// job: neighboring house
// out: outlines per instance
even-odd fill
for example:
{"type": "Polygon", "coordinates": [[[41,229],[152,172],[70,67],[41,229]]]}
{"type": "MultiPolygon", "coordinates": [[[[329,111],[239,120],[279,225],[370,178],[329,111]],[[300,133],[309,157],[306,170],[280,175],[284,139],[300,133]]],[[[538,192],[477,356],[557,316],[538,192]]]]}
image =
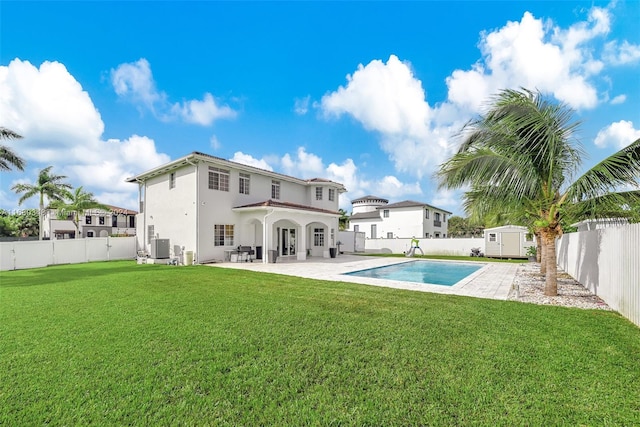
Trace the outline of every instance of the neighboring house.
{"type": "Polygon", "coordinates": [[[347,190],[342,184],[320,178],[305,180],[265,170],[197,152],[193,153],[128,179],[129,183],[137,183],[139,187],[140,213],[138,217],[138,249],[151,253],[152,239],[169,239],[170,255],[176,257],[193,251],[196,262],[201,263],[231,259],[232,252],[240,246],[250,246],[256,257],[266,262],[273,256],[291,259],[304,260],[308,256],[329,257],[337,242],[339,195],[347,190]]]}
{"type": "Polygon", "coordinates": [[[447,219],[451,212],[424,203],[408,200],[390,204],[387,199],[369,195],[352,201],[352,214],[349,219],[349,231],[364,232],[367,238],[447,238],[447,219]]]}
{"type": "Polygon", "coordinates": [[[104,237],[112,235],[127,235],[134,236],[136,233],[136,216],[138,212],[110,205],[106,205],[110,210],[92,209],[87,210],[78,219],[79,236],[76,236],[76,227],[72,219],[72,214],[69,214],[66,219],[59,219],[57,209],[47,209],[45,213],[43,227],[44,237],[55,239],[71,239],[85,237],[104,237]]]}
{"type": "Polygon", "coordinates": [[[529,246],[536,246],[533,234],[525,226],[508,225],[492,228],[488,228],[484,230],[485,236],[485,254],[487,257],[510,258],[527,258],[527,251],[529,246]]]}

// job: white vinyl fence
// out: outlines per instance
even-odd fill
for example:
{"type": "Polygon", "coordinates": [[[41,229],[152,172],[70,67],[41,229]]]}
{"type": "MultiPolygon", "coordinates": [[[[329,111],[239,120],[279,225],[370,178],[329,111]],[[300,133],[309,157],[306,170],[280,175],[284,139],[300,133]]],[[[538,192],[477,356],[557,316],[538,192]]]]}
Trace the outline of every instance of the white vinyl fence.
{"type": "Polygon", "coordinates": [[[0,271],[43,267],[49,265],[82,263],[92,261],[103,261],[123,259],[136,259],[136,237],[98,237],[77,239],[32,241],[0,242],[0,271]]]}
{"type": "MultiPolygon", "coordinates": [[[[448,238],[436,239],[438,238],[429,239],[425,238],[419,239],[419,245],[425,255],[469,256],[472,248],[480,248],[483,253],[485,249],[485,241],[483,236],[478,238],[448,238]]],[[[380,253],[390,253],[401,254],[408,251],[411,246],[411,239],[407,238],[396,238],[392,239],[365,239],[365,252],[380,253]]]]}
{"type": "Polygon", "coordinates": [[[611,307],[640,327],[640,223],[565,234],[557,241],[557,257],[559,266],[587,288],[600,297],[611,307]]]}

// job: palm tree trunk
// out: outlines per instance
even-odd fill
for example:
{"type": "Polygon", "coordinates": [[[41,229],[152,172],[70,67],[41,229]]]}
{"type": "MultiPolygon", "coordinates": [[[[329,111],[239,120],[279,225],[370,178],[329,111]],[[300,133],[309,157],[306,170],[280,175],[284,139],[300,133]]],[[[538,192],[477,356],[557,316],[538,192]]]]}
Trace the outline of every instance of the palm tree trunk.
{"type": "Polygon", "coordinates": [[[545,275],[547,270],[547,245],[546,238],[544,238],[541,232],[540,236],[541,238],[541,251],[540,258],[540,274],[541,274],[545,275]]]}
{"type": "Polygon", "coordinates": [[[546,257],[545,288],[544,294],[547,296],[558,296],[557,287],[557,272],[556,249],[554,236],[546,236],[546,248],[545,253],[546,257]]]}
{"type": "Polygon", "coordinates": [[[44,217],[43,219],[44,207],[44,194],[42,193],[40,194],[39,215],[39,240],[43,240],[43,225],[44,217]]]}
{"type": "Polygon", "coordinates": [[[77,211],[74,211],[73,215],[74,221],[73,219],[74,226],[75,224],[76,232],[75,239],[76,239],[80,238],[79,225],[79,217],[77,211]]]}
{"type": "Polygon", "coordinates": [[[543,246],[540,232],[535,232],[536,244],[536,261],[541,264],[542,256],[542,250],[543,246]]]}

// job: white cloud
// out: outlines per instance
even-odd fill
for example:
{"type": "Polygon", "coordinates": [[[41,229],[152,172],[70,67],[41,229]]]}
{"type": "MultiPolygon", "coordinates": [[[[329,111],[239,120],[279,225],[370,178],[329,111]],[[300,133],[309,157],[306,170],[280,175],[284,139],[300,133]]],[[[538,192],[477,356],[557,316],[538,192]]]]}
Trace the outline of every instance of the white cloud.
{"type": "Polygon", "coordinates": [[[621,44],[617,41],[611,41],[606,44],[604,56],[605,60],[613,65],[623,65],[632,63],[640,60],[640,45],[632,44],[625,40],[621,44]]]}
{"type": "Polygon", "coordinates": [[[215,151],[219,150],[221,148],[221,144],[218,139],[215,135],[212,135],[209,142],[210,142],[210,147],[215,151]]]}
{"type": "Polygon", "coordinates": [[[630,121],[621,120],[621,121],[613,123],[599,131],[594,141],[595,145],[602,148],[609,146],[612,146],[618,149],[621,149],[627,146],[639,138],[640,138],[640,130],[634,128],[633,123],[630,121]]]}
{"type": "Polygon", "coordinates": [[[294,112],[298,115],[304,115],[308,112],[310,101],[310,95],[305,96],[307,97],[301,98],[296,98],[294,101],[294,112]]]}
{"type": "Polygon", "coordinates": [[[622,94],[613,98],[610,102],[612,105],[616,105],[621,104],[625,102],[627,98],[626,95],[622,94]]]}
{"type": "Polygon", "coordinates": [[[320,105],[326,117],[348,114],[361,123],[365,129],[381,133],[381,148],[389,155],[398,171],[410,173],[419,178],[429,174],[442,161],[451,150],[449,140],[452,132],[456,131],[462,123],[439,125],[441,119],[459,120],[449,107],[432,109],[426,101],[422,83],[414,76],[409,64],[401,61],[392,54],[386,64],[376,59],[365,66],[359,65],[355,73],[347,77],[347,85],[323,97],[320,105]]]}
{"type": "Polygon", "coordinates": [[[221,106],[217,105],[213,97],[210,93],[206,93],[202,101],[195,100],[185,101],[181,104],[174,104],[171,110],[174,114],[183,118],[185,122],[206,126],[210,125],[216,120],[224,118],[234,118],[237,114],[234,110],[227,106],[221,106]]]}
{"type": "MultiPolygon", "coordinates": [[[[134,135],[125,140],[111,139],[106,141],[102,139],[104,124],[89,95],[60,62],[44,62],[39,68],[26,61],[15,59],[7,66],[0,66],[0,114],[4,125],[24,136],[17,152],[27,160],[34,170],[53,164],[55,173],[68,176],[73,187],[85,186],[88,191],[108,190],[122,199],[132,199],[137,190],[136,186],[124,182],[125,178],[168,161],[169,156],[157,152],[154,141],[146,137],[134,135]]],[[[137,208],[135,204],[123,207],[137,208]]]]}
{"type": "Polygon", "coordinates": [[[340,116],[345,113],[349,114],[359,121],[367,130],[373,130],[386,134],[406,135],[414,137],[423,137],[426,133],[426,125],[430,115],[430,109],[425,100],[425,94],[420,81],[415,78],[408,64],[400,61],[395,55],[391,55],[386,64],[379,60],[374,60],[365,66],[360,64],[354,74],[347,76],[348,84],[334,92],[324,96],[321,101],[321,106],[326,115],[340,116]]]}
{"type": "Polygon", "coordinates": [[[459,207],[460,203],[460,195],[458,191],[448,190],[439,190],[433,198],[431,202],[435,206],[444,208],[454,210],[459,207]]]}
{"type": "MultiPolygon", "coordinates": [[[[608,77],[597,80],[609,64],[601,59],[602,47],[611,27],[610,9],[593,7],[585,20],[566,27],[560,27],[552,21],[539,19],[527,11],[519,21],[508,22],[500,28],[482,33],[479,41],[480,59],[465,70],[455,69],[446,80],[448,91],[447,98],[444,102],[429,106],[421,81],[416,78],[409,64],[392,54],[386,63],[380,60],[358,65],[354,72],[346,77],[346,84],[325,95],[318,105],[326,118],[348,115],[357,121],[366,129],[379,134],[381,147],[394,163],[396,171],[411,174],[420,179],[431,174],[453,152],[457,142],[454,136],[468,119],[482,111],[492,96],[502,89],[524,87],[548,94],[576,109],[592,109],[600,102],[597,85],[608,77]]],[[[612,44],[608,49],[620,53],[615,57],[629,60],[635,56],[635,46],[625,42],[612,44]]],[[[613,103],[621,103],[627,98],[623,95],[614,98],[613,103]]],[[[608,98],[604,92],[600,97],[603,102],[608,98]]]]}
{"type": "Polygon", "coordinates": [[[111,70],[111,82],[116,93],[121,97],[150,111],[157,117],[163,120],[181,119],[188,123],[204,126],[208,126],[218,119],[232,118],[236,117],[237,112],[227,105],[219,105],[211,93],[205,93],[202,100],[187,100],[180,103],[169,104],[167,93],[158,90],[152,74],[149,62],[142,58],[135,62],[121,64],[116,68],[111,70]]]}
{"type": "Polygon", "coordinates": [[[127,98],[134,102],[140,102],[150,110],[154,112],[154,105],[159,102],[162,103],[166,100],[166,94],[157,90],[152,74],[149,63],[146,59],[142,58],[133,63],[127,63],[119,65],[116,69],[111,69],[111,81],[117,95],[127,98]]]}
{"type": "Polygon", "coordinates": [[[273,169],[265,159],[257,159],[249,155],[242,152],[236,152],[230,160],[239,163],[251,166],[270,171],[273,171],[273,169]]]}
{"type": "Polygon", "coordinates": [[[293,157],[288,153],[283,156],[281,160],[281,165],[284,172],[286,174],[306,179],[323,176],[324,170],[322,159],[318,156],[311,153],[307,153],[304,147],[299,147],[295,157],[293,157]]]}
{"type": "Polygon", "coordinates": [[[394,176],[385,176],[376,183],[376,195],[398,199],[407,195],[411,195],[422,194],[420,183],[416,182],[412,184],[403,183],[394,176]]]}
{"type": "Polygon", "coordinates": [[[104,125],[98,112],[88,94],[62,64],[57,62],[43,62],[39,69],[27,61],[15,59],[6,66],[0,66],[0,115],[4,125],[25,137],[20,143],[20,154],[31,160],[42,161],[64,159],[69,156],[69,150],[83,141],[96,141],[103,133],[104,125]]]}
{"type": "Polygon", "coordinates": [[[554,26],[552,22],[537,19],[527,11],[519,22],[509,22],[502,28],[481,35],[480,47],[482,54],[482,61],[476,64],[469,71],[455,70],[447,80],[449,91],[449,101],[471,112],[479,112],[489,96],[504,88],[514,88],[525,87],[552,94],[558,99],[577,109],[596,107],[598,100],[595,84],[589,81],[587,77],[600,73],[605,66],[602,62],[593,58],[589,42],[608,33],[610,25],[609,10],[593,7],[587,22],[579,22],[566,29],[554,26]]]}

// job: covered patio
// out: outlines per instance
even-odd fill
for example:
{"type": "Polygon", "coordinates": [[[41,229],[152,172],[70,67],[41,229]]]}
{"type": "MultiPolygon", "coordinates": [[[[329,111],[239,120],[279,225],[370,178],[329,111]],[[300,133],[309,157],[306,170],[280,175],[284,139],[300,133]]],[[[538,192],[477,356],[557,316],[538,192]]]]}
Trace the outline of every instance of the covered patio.
{"type": "Polygon", "coordinates": [[[240,232],[238,236],[239,246],[248,246],[255,247],[255,259],[265,264],[272,262],[277,258],[279,262],[298,261],[304,261],[308,258],[331,258],[331,249],[336,247],[339,213],[307,206],[269,200],[264,202],[232,208],[234,212],[241,214],[240,232]]]}

